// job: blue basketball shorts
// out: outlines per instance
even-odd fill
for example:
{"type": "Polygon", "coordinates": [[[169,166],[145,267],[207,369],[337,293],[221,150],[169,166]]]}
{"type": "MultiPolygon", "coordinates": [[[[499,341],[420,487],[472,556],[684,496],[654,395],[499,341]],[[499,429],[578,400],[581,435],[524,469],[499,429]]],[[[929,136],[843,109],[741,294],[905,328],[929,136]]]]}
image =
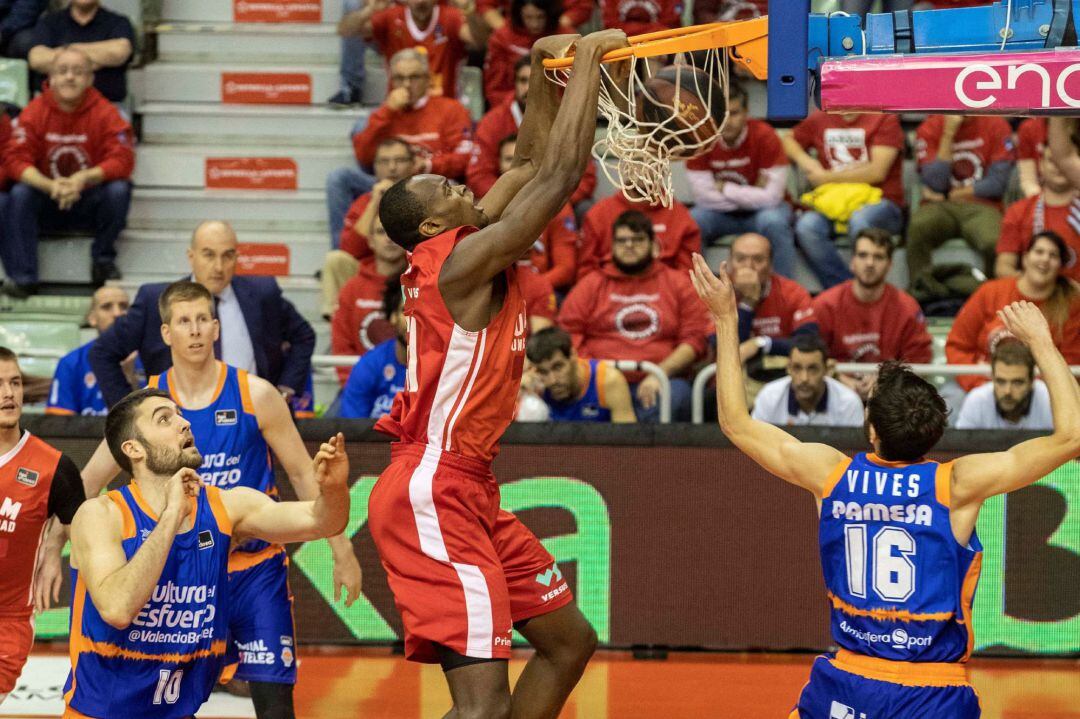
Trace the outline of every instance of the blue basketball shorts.
{"type": "Polygon", "coordinates": [[[967,679],[965,668],[958,664],[941,664],[896,662],[861,656],[842,650],[836,655],[820,656],[815,660],[810,677],[789,719],[944,719],[977,719],[982,715],[978,695],[967,679]]]}
{"type": "Polygon", "coordinates": [[[296,684],[297,666],[293,612],[293,600],[288,581],[288,557],[281,546],[272,546],[248,559],[242,552],[234,553],[230,562],[229,583],[230,599],[229,644],[224,678],[228,679],[235,666],[235,678],[243,681],[296,684]],[[243,566],[263,556],[267,557],[251,566],[243,566]]]}

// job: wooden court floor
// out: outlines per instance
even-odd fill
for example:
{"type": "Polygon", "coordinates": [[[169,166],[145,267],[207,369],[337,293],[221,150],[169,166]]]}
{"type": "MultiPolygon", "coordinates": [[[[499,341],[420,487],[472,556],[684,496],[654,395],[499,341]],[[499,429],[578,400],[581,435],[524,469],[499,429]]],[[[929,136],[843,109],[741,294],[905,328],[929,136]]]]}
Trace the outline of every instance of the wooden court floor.
{"type": "MultiPolygon", "coordinates": [[[[706,717],[741,719],[785,719],[808,675],[813,655],[725,654],[671,653],[666,660],[636,660],[628,652],[598,651],[559,719],[698,719],[706,717]]],[[[297,715],[303,719],[440,719],[451,704],[439,667],[409,663],[385,649],[305,648],[301,648],[300,680],[296,692],[297,715]]],[[[981,695],[984,719],[1080,719],[1080,660],[974,659],[971,676],[981,695]]],[[[39,645],[27,670],[52,673],[45,683],[53,688],[37,692],[44,701],[34,705],[9,701],[0,710],[0,719],[56,716],[62,706],[58,690],[68,669],[62,646],[39,645]],[[45,709],[28,712],[30,705],[45,709]]],[[[249,701],[216,693],[199,714],[199,719],[253,718],[249,701]]],[[[511,663],[512,681],[520,672],[529,654],[520,651],[511,663]]]]}

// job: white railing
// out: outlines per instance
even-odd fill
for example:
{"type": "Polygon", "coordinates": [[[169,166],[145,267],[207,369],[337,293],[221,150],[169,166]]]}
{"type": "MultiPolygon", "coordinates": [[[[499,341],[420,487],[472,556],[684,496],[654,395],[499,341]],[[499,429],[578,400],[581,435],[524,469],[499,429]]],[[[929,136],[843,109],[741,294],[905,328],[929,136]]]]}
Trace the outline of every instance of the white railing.
{"type": "MultiPolygon", "coordinates": [[[[920,376],[953,377],[964,375],[979,375],[990,376],[991,368],[990,364],[911,364],[911,369],[920,376]]],[[[694,378],[692,390],[692,423],[699,424],[704,421],[704,391],[707,384],[716,374],[716,363],[705,366],[694,378]]],[[[835,364],[835,371],[842,373],[875,373],[879,367],[877,363],[861,363],[845,362],[835,364]]],[[[1069,367],[1073,375],[1080,377],[1080,365],[1069,367]]]]}

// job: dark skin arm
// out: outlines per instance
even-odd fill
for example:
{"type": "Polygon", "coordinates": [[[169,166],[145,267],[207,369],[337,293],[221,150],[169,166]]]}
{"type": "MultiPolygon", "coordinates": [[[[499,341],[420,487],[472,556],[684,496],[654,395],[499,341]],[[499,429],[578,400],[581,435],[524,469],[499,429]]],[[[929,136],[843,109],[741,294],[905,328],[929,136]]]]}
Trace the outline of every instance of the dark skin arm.
{"type": "Polygon", "coordinates": [[[553,89],[538,89],[539,108],[533,104],[533,87],[550,84],[538,74],[536,83],[531,83],[526,113],[515,157],[515,177],[499,181],[486,196],[481,208],[487,216],[497,220],[461,241],[444,264],[439,281],[440,292],[456,323],[468,331],[477,331],[488,325],[492,316],[500,309],[505,287],[495,279],[521,257],[566,202],[578,184],[587,166],[594,139],[597,101],[600,83],[600,58],[609,51],[626,45],[625,33],[617,30],[604,30],[580,39],[577,45],[572,75],[554,121],[550,121],[551,103],[554,99],[553,89]],[[528,166],[538,164],[535,175],[527,180],[528,166]],[[522,186],[515,192],[514,184],[523,181],[522,186]]]}

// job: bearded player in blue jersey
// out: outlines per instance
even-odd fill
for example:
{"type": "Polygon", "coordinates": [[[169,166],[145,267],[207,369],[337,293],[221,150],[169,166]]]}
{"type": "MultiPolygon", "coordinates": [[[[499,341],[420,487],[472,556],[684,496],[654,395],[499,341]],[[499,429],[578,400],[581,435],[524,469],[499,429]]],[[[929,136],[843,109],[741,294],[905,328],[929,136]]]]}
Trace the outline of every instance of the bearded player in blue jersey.
{"type": "MultiPolygon", "coordinates": [[[[211,293],[200,284],[183,280],[166,287],[159,299],[163,338],[171,352],[173,367],[165,374],[150,378],[149,385],[167,392],[190,423],[203,463],[196,469],[204,485],[221,488],[248,487],[274,499],[278,498],[271,452],[282,465],[300,499],[312,499],[317,492],[309,456],[283,398],[271,383],[215,359],[213,349],[220,330],[211,293]]],[[[292,596],[288,581],[289,558],[280,544],[251,540],[236,544],[228,562],[233,609],[229,621],[229,666],[225,676],[248,682],[258,719],[294,719],[293,687],[297,676],[292,596]]],[[[347,607],[360,595],[361,572],[349,538],[337,535],[329,540],[334,560],[335,596],[345,588],[347,607]]],[[[119,471],[114,454],[101,447],[82,473],[88,494],[95,496],[119,471]]]]}
{"type": "Polygon", "coordinates": [[[1080,390],[1055,345],[1046,319],[1032,302],[1015,302],[998,312],[1008,331],[1031,349],[1050,394],[1055,431],[1051,435],[1025,441],[1004,452],[972,454],[944,464],[925,459],[947,427],[946,405],[933,387],[900,363],[884,363],[866,406],[866,433],[874,451],[850,457],[827,445],[801,442],[779,428],[751,418],[747,410],[738,347],[738,320],[735,293],[724,267],[717,278],[698,254],[690,275],[695,289],[714,317],[717,333],[717,391],[720,427],[730,440],[767,471],[812,493],[818,505],[820,554],[831,608],[832,637],[839,651],[816,659],[808,683],[789,719],[974,719],[980,716],[979,700],[965,670],[973,648],[972,607],[983,551],[974,527],[984,500],[1028,486],[1080,454],[1080,390]]]}

